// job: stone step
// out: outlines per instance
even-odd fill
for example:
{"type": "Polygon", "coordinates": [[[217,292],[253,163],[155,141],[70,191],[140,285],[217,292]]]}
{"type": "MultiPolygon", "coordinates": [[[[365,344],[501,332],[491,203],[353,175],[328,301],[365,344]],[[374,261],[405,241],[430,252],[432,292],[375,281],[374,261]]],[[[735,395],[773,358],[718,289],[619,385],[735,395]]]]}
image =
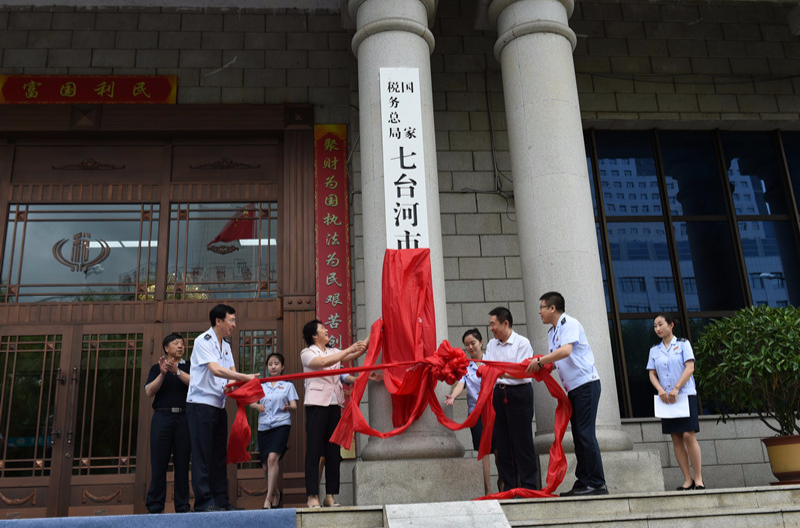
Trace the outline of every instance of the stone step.
{"type": "Polygon", "coordinates": [[[612,527],[632,528],[681,527],[699,526],[705,528],[795,528],[800,525],[800,506],[787,506],[778,508],[746,509],[724,509],[716,513],[708,511],[675,513],[654,512],[650,514],[635,514],[625,517],[601,517],[587,516],[581,519],[551,519],[536,521],[531,520],[510,522],[510,526],[514,528],[549,526],[561,528],[583,528],[590,526],[595,528],[612,527]]]}
{"type": "MultiPolygon", "coordinates": [[[[704,527],[741,528],[800,527],[800,485],[792,486],[718,489],[688,492],[660,492],[624,494],[597,497],[505,500],[498,502],[511,527],[556,526],[560,528],[584,527],[673,528],[700,526],[704,527]]],[[[297,510],[297,528],[388,528],[386,508],[382,506],[353,506],[331,509],[321,508],[297,510]]],[[[438,528],[442,526],[426,512],[436,508],[435,503],[419,508],[419,518],[407,517],[412,525],[421,528],[438,528]]],[[[482,528],[481,524],[471,524],[462,518],[459,524],[460,528],[482,528]]],[[[464,502],[464,511],[469,510],[469,502],[464,502]]],[[[448,503],[450,508],[456,507],[457,503],[448,503]]],[[[442,513],[446,513],[447,508],[442,507],[442,513]]]]}
{"type": "Polygon", "coordinates": [[[587,516],[615,516],[619,517],[635,514],[648,514],[654,512],[688,512],[707,511],[716,512],[722,509],[756,509],[800,505],[800,486],[783,486],[781,487],[736,488],[686,492],[673,492],[626,494],[579,498],[559,498],[532,500],[502,501],[503,508],[510,521],[530,519],[548,519],[581,518],[587,516]]]}

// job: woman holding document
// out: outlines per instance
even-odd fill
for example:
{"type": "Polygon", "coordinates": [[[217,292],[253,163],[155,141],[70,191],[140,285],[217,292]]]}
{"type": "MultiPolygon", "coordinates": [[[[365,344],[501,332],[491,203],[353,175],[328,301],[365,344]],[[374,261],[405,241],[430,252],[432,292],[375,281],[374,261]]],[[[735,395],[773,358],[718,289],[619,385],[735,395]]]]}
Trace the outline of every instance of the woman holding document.
{"type": "Polygon", "coordinates": [[[669,314],[659,314],[654,320],[654,330],[662,342],[650,349],[647,368],[651,382],[658,392],[658,397],[663,404],[672,405],[684,398],[688,398],[689,415],[683,417],[669,418],[662,418],[662,433],[671,435],[673,443],[675,455],[684,478],[683,485],[676,489],[682,491],[705,489],[702,476],[701,451],[695,435],[699,431],[698,408],[695,382],[693,377],[695,358],[690,343],[683,338],[679,339],[673,335],[674,321],[669,314]],[[694,473],[694,480],[689,467],[690,460],[694,473]]]}

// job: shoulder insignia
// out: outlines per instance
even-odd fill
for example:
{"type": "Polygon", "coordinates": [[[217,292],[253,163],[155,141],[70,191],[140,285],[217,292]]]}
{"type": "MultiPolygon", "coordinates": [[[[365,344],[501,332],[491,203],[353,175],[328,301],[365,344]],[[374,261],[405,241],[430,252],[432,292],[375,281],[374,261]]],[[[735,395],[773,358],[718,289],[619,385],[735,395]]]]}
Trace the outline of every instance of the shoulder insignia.
{"type": "Polygon", "coordinates": [[[209,340],[212,339],[211,335],[209,334],[205,334],[204,337],[205,340],[209,340]]]}
{"type": "Polygon", "coordinates": [[[679,338],[679,341],[682,342],[686,342],[686,339],[684,338],[679,338]]]}
{"type": "Polygon", "coordinates": [[[560,323],[562,325],[566,323],[566,318],[563,318],[560,323]]]}

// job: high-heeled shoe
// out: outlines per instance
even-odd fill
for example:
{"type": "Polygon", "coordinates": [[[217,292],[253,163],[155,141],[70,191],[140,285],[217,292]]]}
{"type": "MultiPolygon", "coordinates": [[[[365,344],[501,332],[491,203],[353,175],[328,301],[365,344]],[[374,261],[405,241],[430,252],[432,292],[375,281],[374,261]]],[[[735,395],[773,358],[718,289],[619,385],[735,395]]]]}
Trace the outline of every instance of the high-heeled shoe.
{"type": "Polygon", "coordinates": [[[273,500],[270,504],[272,508],[281,508],[282,504],[283,496],[280,490],[275,490],[278,495],[277,505],[273,500]]]}
{"type": "Polygon", "coordinates": [[[681,486],[676,488],[677,491],[688,491],[693,490],[696,488],[694,480],[692,480],[692,482],[690,486],[689,487],[685,487],[681,486]]]}

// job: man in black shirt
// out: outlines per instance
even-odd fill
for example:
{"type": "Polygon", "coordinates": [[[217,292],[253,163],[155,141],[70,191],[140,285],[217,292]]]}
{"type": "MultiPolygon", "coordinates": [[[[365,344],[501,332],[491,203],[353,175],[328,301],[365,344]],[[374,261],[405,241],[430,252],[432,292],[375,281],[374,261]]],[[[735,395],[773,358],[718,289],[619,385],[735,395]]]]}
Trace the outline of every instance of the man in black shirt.
{"type": "Polygon", "coordinates": [[[145,387],[146,394],[154,399],[152,405],[154,410],[150,432],[151,466],[151,482],[146,501],[146,507],[150,513],[163,513],[166,497],[166,476],[170,455],[173,455],[174,475],[174,497],[175,511],[180,513],[190,511],[189,498],[189,482],[188,478],[190,454],[190,442],[188,422],[185,412],[187,395],[190,376],[190,363],[182,359],[184,351],[184,339],[178,334],[172,333],[164,338],[162,344],[164,354],[150,370],[145,387]]]}

